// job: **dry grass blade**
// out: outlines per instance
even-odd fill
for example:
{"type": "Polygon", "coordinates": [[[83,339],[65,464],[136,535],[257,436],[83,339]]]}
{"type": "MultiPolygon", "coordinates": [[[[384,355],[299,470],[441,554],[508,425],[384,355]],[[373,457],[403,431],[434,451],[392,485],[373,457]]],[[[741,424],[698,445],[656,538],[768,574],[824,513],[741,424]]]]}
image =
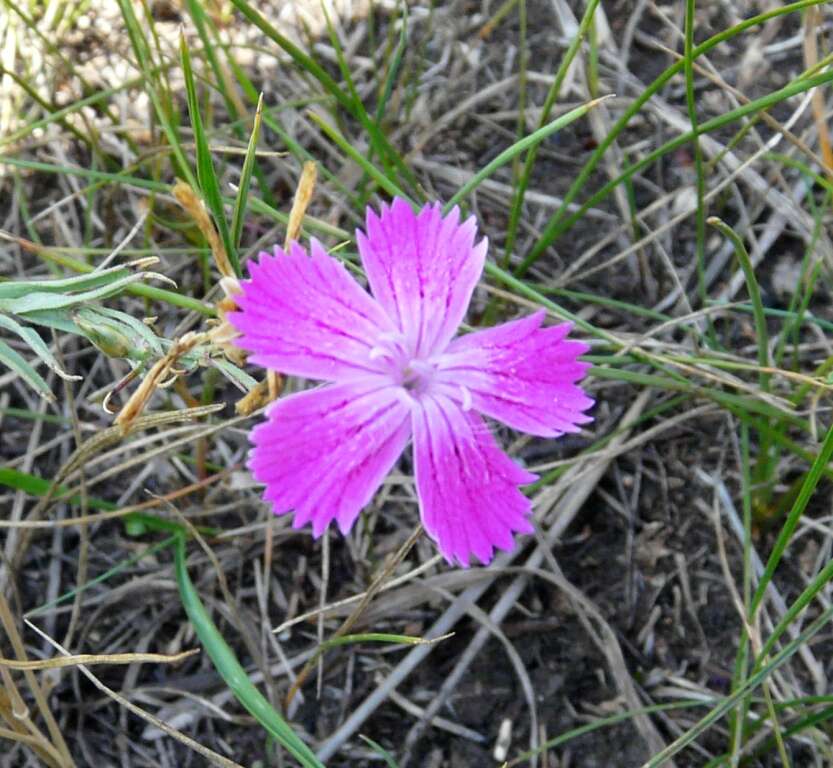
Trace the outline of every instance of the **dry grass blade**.
{"type": "MultiPolygon", "coordinates": [[[[471,0],[461,3],[286,0],[267,2],[28,3],[8,1],[0,12],[0,240],[0,367],[0,468],[1,550],[0,764],[166,766],[314,760],[315,750],[332,765],[612,765],[706,764],[752,767],[827,765],[833,716],[824,651],[833,596],[833,521],[825,505],[833,383],[833,151],[830,138],[831,6],[826,0],[756,3],[471,0]],[[245,256],[317,237],[363,288],[384,290],[352,235],[393,195],[472,218],[489,250],[461,332],[467,335],[546,309],[546,324],[573,322],[572,337],[586,341],[592,421],[555,440],[522,434],[488,419],[485,424],[512,461],[541,477],[527,488],[537,530],[486,568],[450,568],[427,534],[401,548],[430,506],[410,447],[347,534],[315,539],[270,509],[270,498],[247,466],[251,429],[283,389],[289,399],[314,383],[257,368],[229,321],[245,276],[245,256]],[[711,213],[726,222],[736,242],[701,226],[711,213]],[[138,279],[152,262],[176,290],[138,279]],[[20,616],[38,621],[42,636],[19,630],[20,616]]],[[[263,339],[285,340],[301,356],[330,354],[326,345],[303,346],[306,323],[339,326],[354,302],[315,308],[322,270],[290,302],[282,291],[263,318],[263,339]]],[[[297,464],[323,509],[340,483],[359,483],[347,458],[325,455],[301,423],[275,450],[274,474],[297,464]]],[[[493,497],[474,488],[457,506],[474,517],[493,497]]],[[[386,244],[402,258],[414,251],[405,232],[386,244]]],[[[527,388],[506,385],[500,395],[525,404],[527,388]]],[[[412,281],[390,274],[393,294],[412,281]]],[[[524,382],[529,360],[511,372],[524,382]]]]}
{"type": "MultiPolygon", "coordinates": [[[[178,741],[207,760],[209,764],[225,768],[244,768],[239,764],[225,757],[206,747],[145,711],[101,682],[101,681],[82,664],[77,666],[78,670],[100,691],[117,702],[124,708],[178,741]]],[[[28,626],[57,650],[66,656],[71,657],[70,653],[54,640],[46,635],[36,626],[27,620],[28,626]]]]}
{"type": "Polygon", "coordinates": [[[233,279],[237,278],[230,261],[224,245],[210,217],[203,201],[192,187],[179,178],[170,191],[182,207],[191,217],[208,243],[216,266],[222,276],[233,279]]]}
{"type": "Polygon", "coordinates": [[[176,654],[138,653],[104,654],[78,654],[42,660],[20,661],[0,657],[0,666],[14,670],[43,670],[56,669],[84,665],[98,665],[102,664],[117,665],[139,663],[177,664],[187,658],[199,653],[199,649],[193,649],[176,654]]]}
{"type": "MultiPolygon", "coordinates": [[[[28,689],[36,704],[37,712],[46,724],[49,738],[45,737],[30,719],[29,712],[10,677],[7,669],[2,667],[2,677],[5,691],[12,705],[9,718],[4,710],[5,719],[18,731],[18,726],[25,727],[38,742],[37,752],[48,757],[47,762],[63,768],[72,768],[75,764],[61,730],[49,707],[46,694],[30,668],[23,671],[28,689]]],[[[9,605],[1,590],[0,593],[0,622],[18,660],[26,663],[27,655],[9,605]]]]}
{"type": "MultiPolygon", "coordinates": [[[[424,531],[420,523],[397,551],[384,565],[380,572],[373,580],[356,607],[329,640],[331,642],[345,635],[352,629],[393,572],[411,550],[424,531]]],[[[289,708],[293,699],[311,672],[320,655],[324,652],[325,646],[321,645],[316,653],[305,665],[293,683],[285,699],[285,708],[289,708]]],[[[437,640],[441,636],[433,636],[430,640],[437,640]]]]}
{"type": "MultiPolygon", "coordinates": [[[[812,106],[814,119],[818,135],[818,140],[825,171],[829,177],[833,178],[833,149],[831,145],[828,121],[826,117],[826,109],[824,93],[821,89],[816,89],[812,96],[812,106]]],[[[818,48],[817,37],[822,18],[821,10],[817,7],[813,7],[806,10],[804,18],[804,59],[807,69],[814,69],[818,64],[818,48]]]]}

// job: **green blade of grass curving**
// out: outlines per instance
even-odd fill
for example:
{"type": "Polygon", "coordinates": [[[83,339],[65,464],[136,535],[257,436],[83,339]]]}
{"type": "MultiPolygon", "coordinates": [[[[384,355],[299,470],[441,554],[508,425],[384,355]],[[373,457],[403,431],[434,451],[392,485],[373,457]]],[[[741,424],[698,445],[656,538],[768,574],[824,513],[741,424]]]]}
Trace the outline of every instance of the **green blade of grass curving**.
{"type": "Polygon", "coordinates": [[[235,251],[239,248],[242,235],[243,221],[245,216],[252,173],[255,167],[256,159],[256,152],[260,131],[263,113],[263,94],[259,94],[252,130],[249,140],[241,172],[240,181],[233,209],[231,231],[231,238],[235,251]]]}
{"type": "Polygon", "coordinates": [[[708,699],[704,700],[686,700],[652,705],[607,716],[572,729],[546,741],[535,750],[525,751],[507,763],[503,768],[513,768],[528,762],[530,758],[559,746],[579,737],[613,725],[625,722],[641,715],[647,715],[682,709],[689,709],[703,707],[713,704],[714,700],[708,699]]]}
{"type": "MultiPolygon", "coordinates": [[[[752,308],[758,346],[758,364],[763,369],[769,367],[768,334],[764,308],[759,285],[750,259],[742,239],[727,224],[717,217],[710,217],[707,223],[719,230],[732,244],[745,278],[752,308]]],[[[770,374],[762,371],[759,378],[760,386],[764,392],[769,391],[770,374]]]]}
{"type": "Polygon", "coordinates": [[[833,607],[826,610],[767,664],[749,677],[745,684],[732,694],[724,698],[704,717],[674,741],[643,764],[641,768],[658,768],[667,764],[668,760],[694,742],[700,735],[711,727],[761,684],[775,671],[788,661],[798,650],[803,645],[809,642],[820,630],[824,628],[833,616],[833,607]]]}
{"type": "Polygon", "coordinates": [[[366,158],[333,126],[316,114],[311,112],[307,115],[332,141],[382,188],[391,196],[398,196],[410,201],[409,196],[398,185],[366,158]]]}
{"type": "Polygon", "coordinates": [[[402,177],[416,191],[419,187],[413,172],[409,169],[400,155],[389,142],[373,119],[369,117],[361,101],[347,94],[322,66],[279,32],[261,13],[245,0],[231,0],[232,4],[254,25],[288,54],[297,66],[308,73],[329,93],[335,98],[337,102],[359,121],[381,157],[389,159],[402,177]]]}
{"type": "Polygon", "coordinates": [[[0,313],[0,327],[5,328],[19,337],[47,367],[66,380],[79,379],[79,376],[71,376],[63,370],[47,345],[36,331],[20,324],[9,316],[0,313]]]}
{"type": "Polygon", "coordinates": [[[694,84],[694,48],[695,0],[686,0],[684,28],[684,69],[687,110],[692,131],[692,144],[694,160],[696,200],[695,225],[695,249],[697,284],[701,305],[704,305],[707,297],[705,277],[705,179],[702,147],[700,143],[694,84]]]}
{"type": "MultiPolygon", "coordinates": [[[[685,59],[680,59],[665,70],[640,94],[615,123],[583,167],[564,197],[561,206],[548,221],[541,236],[518,270],[518,274],[523,274],[555,240],[567,231],[585,214],[587,209],[606,197],[623,179],[624,175],[631,175],[642,168],[633,166],[595,195],[572,216],[567,218],[568,208],[583,189],[603,156],[626,127],[632,118],[641,111],[642,107],[675,76],[682,72],[685,66],[685,59]]],[[[691,50],[690,60],[696,59],[720,44],[748,30],[781,16],[823,3],[827,0],[802,0],[794,3],[781,6],[749,18],[713,36],[691,50]]],[[[648,164],[665,152],[691,142],[694,134],[689,131],[671,146],[667,144],[649,156],[648,164]]],[[[699,125],[699,134],[714,129],[707,127],[712,121],[699,125]]]]}
{"type": "Polygon", "coordinates": [[[775,571],[789,543],[793,533],[833,454],[833,426],[826,434],[820,450],[805,477],[797,497],[778,536],[752,599],[749,613],[754,616],[760,607],[767,588],[773,577],[775,571]]]}
{"type": "Polygon", "coordinates": [[[586,103],[566,113],[560,117],[516,142],[502,152],[480,170],[459,189],[449,200],[443,209],[446,213],[456,204],[465,198],[498,169],[512,160],[525,151],[536,147],[545,139],[585,115],[596,106],[612,96],[605,96],[586,103]]]}
{"type": "Polygon", "coordinates": [[[310,749],[291,728],[254,685],[208,614],[187,573],[185,538],[179,535],[174,545],[175,573],[182,602],[193,628],[217,671],[229,687],[238,701],[261,725],[273,737],[305,768],[323,768],[323,764],[318,760],[310,749]]]}
{"type": "Polygon", "coordinates": [[[359,733],[359,738],[367,744],[369,748],[381,757],[388,768],[398,768],[398,765],[392,755],[380,745],[368,737],[367,737],[359,733]]]}
{"type": "MultiPolygon", "coordinates": [[[[0,166],[5,165],[56,174],[60,173],[87,179],[101,184],[114,183],[165,194],[169,193],[171,185],[130,175],[105,172],[70,166],[57,165],[7,156],[0,156],[0,166]]],[[[127,289],[131,292],[149,296],[153,293],[160,297],[166,293],[180,297],[180,303],[169,298],[159,299],[184,306],[183,302],[190,302],[188,308],[209,316],[215,313],[213,308],[193,298],[176,294],[145,286],[148,292],[127,289]]],[[[350,233],[312,216],[304,216],[304,227],[340,239],[350,239],[350,233]]],[[[277,210],[258,198],[254,196],[249,202],[250,209],[267,216],[271,219],[284,225],[288,222],[288,215],[277,210]]],[[[61,263],[78,272],[92,272],[94,267],[45,248],[41,255],[50,254],[49,259],[56,263],[61,263]]],[[[264,123],[269,124],[264,114],[264,123]]],[[[307,155],[307,159],[313,159],[311,155],[307,155]]]]}
{"type": "Polygon", "coordinates": [[[199,189],[213,218],[232,268],[237,276],[241,275],[239,260],[236,247],[234,247],[225,215],[224,204],[209,145],[201,117],[189,50],[183,32],[180,36],[180,54],[186,89],[186,97],[195,143],[197,178],[199,189]]]}
{"type": "Polygon", "coordinates": [[[118,0],[121,11],[132,47],[145,81],[145,86],[155,111],[175,158],[178,172],[193,188],[197,188],[197,184],[181,143],[176,125],[171,114],[163,100],[160,90],[160,82],[157,76],[158,68],[152,63],[152,57],[145,33],[142,29],[135,14],[131,0],[118,0]]]}
{"type": "Polygon", "coordinates": [[[54,401],[55,398],[47,383],[43,378],[19,353],[0,339],[0,364],[7,367],[19,376],[30,386],[42,396],[48,400],[54,401]]]}

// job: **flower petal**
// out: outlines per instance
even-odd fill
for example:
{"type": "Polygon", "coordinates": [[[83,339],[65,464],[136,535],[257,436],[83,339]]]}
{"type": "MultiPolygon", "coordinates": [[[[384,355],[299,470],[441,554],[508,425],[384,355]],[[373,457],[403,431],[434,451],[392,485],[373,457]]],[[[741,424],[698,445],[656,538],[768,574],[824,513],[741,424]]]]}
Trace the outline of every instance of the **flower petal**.
{"type": "Polygon", "coordinates": [[[334,518],[343,534],[348,532],[362,508],[368,504],[407,444],[411,433],[410,410],[400,397],[396,388],[387,386],[377,378],[335,384],[289,396],[274,403],[268,411],[268,420],[254,429],[251,438],[254,445],[248,465],[257,480],[266,484],[264,499],[271,502],[275,513],[282,514],[295,510],[293,527],[299,528],[312,521],[314,537],[319,537],[334,518]]]}
{"type": "Polygon", "coordinates": [[[500,450],[486,425],[478,415],[465,411],[448,397],[437,395],[418,399],[413,412],[415,474],[423,524],[429,535],[436,541],[441,552],[448,561],[467,567],[472,553],[485,565],[491,560],[494,547],[509,551],[514,545],[513,532],[529,532],[533,530],[528,517],[532,504],[516,487],[533,482],[537,476],[522,469],[500,450]]]}
{"type": "Polygon", "coordinates": [[[330,381],[362,377],[379,369],[369,355],[380,335],[395,330],[382,308],[350,275],[341,263],[326,253],[320,244],[313,239],[310,258],[301,246],[293,244],[288,254],[276,247],[273,254],[261,253],[258,262],[250,262],[249,270],[252,279],[239,283],[243,293],[234,299],[240,311],[228,313],[228,320],[242,335],[235,343],[251,353],[250,361],[289,374],[330,381]]]}
{"type": "Polygon", "coordinates": [[[565,433],[578,431],[578,425],[593,420],[584,413],[595,402],[575,383],[584,376],[589,365],[576,359],[589,349],[583,342],[564,340],[571,327],[569,322],[546,328],[540,327],[546,313],[542,310],[530,316],[458,338],[450,344],[446,353],[435,360],[438,366],[437,385],[438,391],[518,430],[544,437],[555,437],[565,433]]]}
{"type": "Polygon", "coordinates": [[[416,215],[406,200],[395,198],[390,208],[383,204],[380,217],[368,208],[367,215],[367,232],[357,231],[358,248],[373,294],[404,335],[414,357],[425,357],[436,351],[442,351],[453,336],[464,317],[474,289],[482,273],[487,245],[485,238],[475,245],[476,223],[473,217],[459,224],[460,213],[457,206],[443,218],[439,204],[427,205],[416,215]]]}

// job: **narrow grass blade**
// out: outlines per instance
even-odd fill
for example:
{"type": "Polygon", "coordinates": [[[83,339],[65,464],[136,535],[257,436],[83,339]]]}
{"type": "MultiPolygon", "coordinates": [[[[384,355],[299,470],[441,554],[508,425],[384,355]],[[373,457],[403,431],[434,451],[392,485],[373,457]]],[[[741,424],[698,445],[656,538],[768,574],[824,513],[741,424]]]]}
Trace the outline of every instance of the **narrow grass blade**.
{"type": "Polygon", "coordinates": [[[367,642],[389,643],[393,644],[410,645],[433,644],[447,638],[447,636],[426,640],[422,638],[413,636],[385,633],[377,633],[370,632],[366,633],[343,635],[325,641],[321,643],[320,648],[327,650],[336,646],[349,645],[367,642]]]}
{"type": "Polygon", "coordinates": [[[384,157],[389,158],[402,176],[415,190],[419,187],[411,169],[407,167],[399,154],[390,144],[375,122],[369,117],[362,103],[346,93],[321,65],[295,45],[266,20],[261,13],[245,0],[231,0],[233,5],[251,22],[289,55],[298,67],[312,75],[335,100],[362,124],[369,138],[382,152],[384,157]]]}
{"type": "Polygon", "coordinates": [[[1,340],[0,341],[0,364],[4,365],[21,377],[24,381],[42,396],[48,400],[52,401],[56,400],[47,383],[41,376],[17,351],[1,340]]]}
{"type": "Polygon", "coordinates": [[[375,118],[377,125],[381,125],[384,119],[385,113],[392,94],[394,85],[398,76],[403,56],[407,46],[407,28],[408,18],[407,5],[403,2],[400,6],[401,10],[401,29],[397,46],[392,57],[390,57],[387,71],[380,97],[377,103],[375,118]]]}
{"type": "Polygon", "coordinates": [[[641,715],[648,715],[681,709],[690,709],[708,706],[716,702],[708,700],[686,700],[653,705],[631,710],[604,717],[565,732],[543,743],[537,750],[524,752],[505,764],[504,768],[511,768],[526,763],[535,755],[559,746],[581,736],[624,722],[641,715]]]}
{"type": "Polygon", "coordinates": [[[0,326],[12,332],[22,339],[37,356],[52,370],[59,376],[66,380],[77,380],[82,377],[71,376],[63,370],[47,345],[35,330],[23,326],[7,315],[0,313],[0,326]]]}
{"type": "Polygon", "coordinates": [[[211,213],[232,268],[237,276],[241,275],[237,250],[233,245],[226,217],[219,183],[201,117],[189,50],[183,33],[180,37],[180,53],[186,89],[188,109],[195,141],[197,179],[200,191],[211,213]]]}
{"type": "MultiPolygon", "coordinates": [[[[52,484],[49,480],[8,467],[0,467],[0,486],[22,491],[34,497],[46,496],[49,492],[52,484]]],[[[95,497],[87,497],[90,508],[105,511],[111,511],[116,509],[116,505],[95,497]]],[[[52,492],[57,500],[70,491],[69,487],[60,486],[52,492]]],[[[76,496],[63,500],[73,504],[80,503],[80,497],[76,496]]]]}
{"type": "Polygon", "coordinates": [[[779,621],[763,644],[758,655],[754,668],[759,669],[765,661],[780,638],[787,629],[814,599],[830,582],[833,577],[833,560],[825,566],[792,604],[779,621]]]}
{"type": "Polygon", "coordinates": [[[104,583],[121,572],[128,569],[142,560],[166,549],[175,543],[177,536],[173,535],[138,552],[77,587],[68,591],[54,599],[27,612],[25,618],[33,618],[55,607],[73,599],[78,595],[95,586],[104,583]]]}
{"type": "Polygon", "coordinates": [[[34,292],[55,293],[64,294],[90,290],[111,284],[115,281],[131,274],[129,270],[123,267],[113,267],[88,274],[63,279],[45,280],[0,282],[0,300],[24,297],[34,292]]]}
{"type": "Polygon", "coordinates": [[[368,160],[334,127],[313,112],[308,115],[335,144],[363,170],[383,189],[392,196],[398,196],[410,201],[409,196],[393,181],[368,160]]]}
{"type": "Polygon", "coordinates": [[[511,161],[523,152],[537,146],[545,139],[585,115],[592,109],[611,96],[606,96],[589,102],[568,112],[545,126],[535,131],[512,145],[502,152],[480,170],[457,191],[449,200],[444,209],[446,213],[456,204],[464,199],[499,168],[511,161]]]}
{"type": "MultiPolygon", "coordinates": [[[[716,228],[731,241],[745,278],[752,308],[758,346],[758,364],[763,369],[769,367],[768,334],[764,308],[759,285],[750,258],[742,240],[727,224],[717,217],[710,217],[707,222],[716,228]]],[[[760,375],[760,386],[763,391],[769,391],[769,383],[770,375],[762,371],[760,375]]]]}
{"type": "Polygon", "coordinates": [[[146,35],[135,14],[132,0],[118,0],[130,41],[144,78],[146,90],[153,104],[155,113],[162,127],[175,158],[178,173],[194,188],[198,186],[180,141],[177,127],[171,112],[169,99],[164,99],[161,89],[161,82],[153,62],[146,35]]]}
{"type": "MultiPolygon", "coordinates": [[[[327,11],[326,6],[322,4],[322,10],[324,14],[329,38],[334,52],[341,76],[349,96],[356,108],[365,111],[361,98],[355,86],[351,71],[344,54],[337,32],[327,11]]],[[[370,149],[372,153],[378,156],[384,168],[386,174],[390,179],[395,176],[385,145],[380,143],[376,138],[381,134],[381,130],[378,126],[378,122],[374,123],[367,114],[367,122],[376,125],[377,131],[369,132],[370,149]]]]}
{"type": "MultiPolygon", "coordinates": [[[[544,127],[560,94],[561,88],[580,46],[587,34],[600,0],[589,0],[576,33],[559,65],[553,83],[548,92],[542,108],[539,126],[544,127]]],[[[537,155],[538,145],[536,144],[530,147],[524,162],[524,166],[518,182],[512,204],[504,249],[503,265],[506,266],[509,262],[514,246],[525,196],[537,155]]]]}
{"type": "Polygon", "coordinates": [[[807,505],[819,482],[823,472],[833,455],[833,426],[828,430],[820,450],[806,476],[796,499],[779,534],[752,599],[750,611],[753,616],[759,609],[767,588],[807,505]]]}
{"type": "Polygon", "coordinates": [[[196,591],[187,572],[185,538],[179,535],[174,547],[176,578],[183,604],[196,633],[218,672],[234,694],[239,703],[305,768],[323,768],[323,764],[318,760],[310,749],[298,736],[251,682],[247,674],[209,616],[196,591]]]}
{"type": "Polygon", "coordinates": [[[692,140],[694,160],[696,199],[695,228],[695,252],[698,290],[701,305],[706,302],[705,264],[705,185],[703,155],[700,143],[694,84],[694,53],[695,0],[686,0],[684,28],[684,68],[687,109],[693,135],[692,140]]]}
{"type": "Polygon", "coordinates": [[[250,183],[256,160],[256,152],[260,131],[263,113],[263,95],[262,92],[259,96],[251,133],[244,162],[242,167],[240,181],[233,209],[231,229],[231,239],[235,252],[239,247],[241,240],[244,219],[246,211],[250,183]]]}
{"type": "Polygon", "coordinates": [[[824,628],[833,616],[833,607],[826,610],[767,664],[754,674],[750,676],[744,685],[731,695],[725,698],[697,723],[674,741],[643,764],[642,768],[659,768],[667,763],[669,759],[684,749],[718,721],[760,685],[776,670],[789,660],[803,644],[808,643],[820,630],[824,628]]]}
{"type": "MultiPolygon", "coordinates": [[[[592,197],[573,216],[567,217],[568,208],[578,195],[583,190],[602,157],[626,127],[632,118],[639,113],[647,101],[664,87],[672,78],[683,70],[685,63],[682,58],[661,73],[653,82],[649,84],[616,122],[585,164],[565,195],[560,208],[549,220],[541,237],[518,270],[518,274],[523,274],[550,244],[568,230],[594,205],[604,198],[627,177],[653,162],[657,157],[691,142],[695,132],[690,131],[653,152],[637,164],[633,165],[592,197]]],[[[691,52],[691,58],[696,59],[720,44],[754,27],[786,14],[799,11],[808,7],[821,4],[827,0],[801,0],[746,19],[734,26],[715,35],[694,48],[691,52]]],[[[698,126],[698,133],[705,133],[750,113],[727,119],[733,111],[698,126]],[[720,120],[720,126],[714,124],[716,120],[720,120]]],[[[761,104],[764,99],[759,99],[751,104],[761,104]]],[[[782,94],[786,89],[782,89],[775,94],[782,94]]],[[[788,98],[792,93],[781,98],[788,98]]]]}
{"type": "MultiPolygon", "coordinates": [[[[111,183],[157,192],[166,193],[170,192],[170,185],[126,174],[110,173],[69,166],[63,166],[0,155],[0,167],[4,164],[29,170],[74,176],[89,179],[102,184],[111,183]]],[[[351,233],[308,215],[304,221],[305,227],[341,239],[350,239],[351,233]]],[[[253,196],[248,205],[257,212],[285,225],[287,221],[287,216],[258,198],[253,196]]],[[[71,268],[79,272],[92,271],[92,267],[66,256],[56,254],[50,259],[56,263],[75,264],[71,268]]],[[[192,302],[190,308],[210,316],[214,314],[214,309],[193,298],[182,296],[180,300],[192,302]]],[[[264,112],[264,122],[283,136],[280,126],[276,123],[268,121],[264,112]]],[[[332,181],[332,175],[322,167],[322,172],[332,181]]],[[[160,289],[147,287],[148,292],[159,292],[160,289]]],[[[315,159],[307,153],[302,156],[306,159],[315,159]]],[[[137,290],[132,292],[151,295],[145,292],[137,290]]],[[[167,299],[172,303],[178,303],[167,299]]]]}
{"type": "Polygon", "coordinates": [[[371,739],[359,733],[359,738],[367,744],[370,748],[372,750],[381,757],[388,768],[398,768],[398,765],[392,755],[380,745],[371,739]]]}

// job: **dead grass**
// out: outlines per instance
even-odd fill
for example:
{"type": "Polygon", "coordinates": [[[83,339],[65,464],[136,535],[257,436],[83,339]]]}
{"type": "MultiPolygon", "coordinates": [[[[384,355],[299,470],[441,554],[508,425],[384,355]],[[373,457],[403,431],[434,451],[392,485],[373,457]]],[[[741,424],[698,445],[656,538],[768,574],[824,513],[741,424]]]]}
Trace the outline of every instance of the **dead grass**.
{"type": "MultiPolygon", "coordinates": [[[[235,417],[248,379],[223,379],[215,313],[234,267],[195,185],[172,187],[181,170],[151,93],[169,105],[184,158],[196,163],[200,138],[189,123],[179,48],[181,28],[193,58],[206,134],[223,194],[234,200],[261,91],[264,120],[240,251],[244,257],[298,232],[323,238],[355,267],[351,233],[378,189],[351,156],[327,137],[322,121],[381,169],[386,162],[360,121],[226,2],[198,3],[228,49],[209,36],[214,66],[189,3],[133,4],[153,60],[145,66],[135,57],[119,3],[0,4],[0,276],[7,281],[65,276],[75,267],[149,257],[192,303],[178,306],[162,294],[124,292],[104,303],[150,325],[168,347],[131,380],[127,352],[60,331],[41,334],[74,383],[41,369],[56,402],[41,399],[15,372],[0,367],[0,745],[0,766],[292,765],[218,675],[185,613],[173,567],[172,537],[188,532],[187,571],[214,622],[256,686],[327,766],[382,764],[384,757],[363,735],[390,752],[398,766],[479,766],[828,765],[832,756],[828,612],[833,604],[827,571],[833,545],[824,456],[830,424],[831,298],[829,86],[801,92],[689,141],[620,180],[603,199],[591,197],[663,144],[691,130],[690,95],[700,126],[797,82],[804,69],[829,67],[830,8],[785,15],[726,39],[670,78],[619,131],[617,121],[663,70],[685,59],[685,5],[606,2],[564,77],[550,119],[600,95],[615,95],[539,146],[513,237],[506,246],[525,155],[482,182],[465,202],[489,236],[493,266],[473,304],[472,326],[547,304],[553,317],[569,314],[592,343],[594,422],[579,435],[550,442],[500,431],[511,452],[546,479],[533,492],[536,532],[487,569],[450,570],[419,530],[410,463],[392,475],[347,539],[333,533],[318,542],[270,515],[244,466],[249,428],[285,382],[265,382],[235,417]],[[718,215],[744,240],[767,315],[763,328],[753,315],[755,291],[731,241],[703,223],[718,215]],[[360,631],[446,640],[409,646],[363,642],[321,647],[328,640],[360,631]],[[791,620],[761,663],[773,665],[754,687],[755,659],[786,615],[791,620]],[[822,490],[790,521],[815,461],[822,490]],[[309,175],[291,215],[305,160],[319,165],[315,184],[309,175]],[[775,579],[766,576],[772,552],[789,529],[775,579]],[[811,587],[806,613],[790,614],[800,594],[811,587]],[[591,169],[592,152],[614,134],[616,139],[591,169]],[[115,426],[107,403],[124,414],[115,426]]],[[[453,2],[408,7],[407,44],[378,124],[427,198],[447,199],[504,149],[548,119],[542,108],[585,10],[562,0],[453,2]]],[[[331,33],[317,4],[259,3],[261,11],[349,92],[338,65],[346,64],[355,94],[373,115],[396,54],[402,24],[393,4],[327,3],[331,33]]],[[[739,23],[758,7],[744,3],[696,5],[694,43],[739,23]]]]}

